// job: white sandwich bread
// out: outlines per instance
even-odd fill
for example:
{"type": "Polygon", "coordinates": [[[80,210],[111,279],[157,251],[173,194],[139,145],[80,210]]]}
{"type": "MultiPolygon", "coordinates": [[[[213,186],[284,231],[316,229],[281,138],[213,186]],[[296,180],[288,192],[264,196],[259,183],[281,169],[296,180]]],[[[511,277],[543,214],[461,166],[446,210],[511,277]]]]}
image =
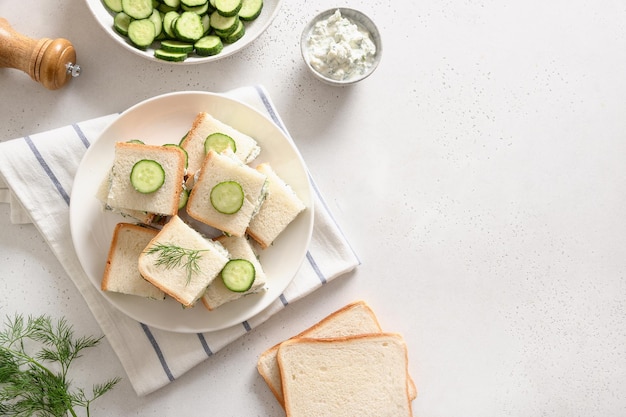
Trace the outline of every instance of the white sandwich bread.
{"type": "Polygon", "coordinates": [[[266,176],[252,168],[243,164],[228,154],[219,154],[211,150],[207,156],[189,196],[186,208],[188,214],[194,219],[234,236],[244,236],[251,219],[257,212],[266,195],[266,176]]]}
{"type": "Polygon", "coordinates": [[[108,205],[108,195],[111,185],[111,169],[109,169],[107,174],[98,187],[96,194],[96,198],[101,202],[103,210],[117,213],[124,217],[147,225],[151,224],[156,215],[153,213],[137,210],[128,209],[122,210],[114,208],[108,205]]]}
{"type": "Polygon", "coordinates": [[[115,146],[115,156],[108,183],[109,187],[107,192],[106,205],[115,210],[123,212],[135,211],[165,215],[173,215],[177,213],[185,172],[185,156],[183,151],[179,148],[124,142],[117,142],[115,146]],[[162,168],[163,182],[159,188],[151,192],[139,192],[131,180],[131,172],[139,161],[154,161],[162,168]]]}
{"type": "MultiPolygon", "coordinates": [[[[313,326],[293,337],[324,338],[346,336],[363,333],[374,333],[382,331],[372,311],[366,303],[359,301],[350,304],[331,314],[313,326]]],[[[280,404],[284,405],[280,372],[276,358],[277,353],[280,343],[263,352],[260,356],[257,363],[257,369],[280,404]]]]}
{"type": "Polygon", "coordinates": [[[181,145],[187,152],[189,157],[188,172],[191,176],[201,168],[207,152],[205,148],[205,142],[209,136],[215,133],[219,133],[228,136],[233,140],[234,148],[233,150],[237,158],[244,163],[248,163],[255,159],[261,151],[255,139],[241,132],[233,127],[218,120],[211,115],[205,112],[200,112],[197,115],[189,131],[181,143],[181,145]]]}
{"type": "MultiPolygon", "coordinates": [[[[317,323],[292,338],[328,338],[343,337],[361,334],[381,333],[382,331],[377,318],[368,304],[360,300],[349,304],[332,313],[317,323]]],[[[280,371],[276,358],[280,343],[261,353],[257,363],[257,370],[264,380],[280,404],[284,407],[284,401],[280,371]]],[[[411,400],[416,398],[417,392],[413,380],[409,378],[409,392],[411,400]]]]}
{"type": "Polygon", "coordinates": [[[287,417],[412,417],[411,402],[408,391],[408,362],[406,345],[401,335],[394,333],[376,333],[328,339],[296,338],[283,342],[278,349],[277,358],[280,369],[286,413],[287,417]]]}
{"type": "Polygon", "coordinates": [[[186,307],[191,307],[200,299],[209,285],[218,275],[229,259],[229,255],[226,249],[219,243],[206,238],[186,224],[179,216],[175,215],[166,223],[158,234],[152,239],[139,257],[138,266],[140,272],[144,278],[186,307]]]}
{"type": "Polygon", "coordinates": [[[244,259],[249,261],[254,266],[255,272],[254,280],[251,287],[247,290],[243,292],[236,292],[228,289],[220,277],[216,278],[208,287],[202,298],[203,305],[209,310],[213,310],[225,303],[233,301],[250,294],[257,293],[265,289],[266,281],[266,277],[262,267],[247,237],[240,237],[223,235],[215,239],[229,252],[231,259],[244,259]]]}
{"type": "Polygon", "coordinates": [[[116,225],[113,235],[101,284],[101,290],[106,291],[138,296],[158,300],[165,300],[165,293],[144,279],[138,269],[138,259],[145,248],[157,234],[159,230],[123,222],[116,225]]]}
{"type": "Polygon", "coordinates": [[[277,174],[267,162],[257,165],[256,169],[267,177],[269,185],[267,195],[257,214],[252,219],[248,227],[247,232],[252,238],[256,240],[263,249],[269,247],[274,241],[286,228],[306,207],[289,185],[281,178],[277,174]]]}

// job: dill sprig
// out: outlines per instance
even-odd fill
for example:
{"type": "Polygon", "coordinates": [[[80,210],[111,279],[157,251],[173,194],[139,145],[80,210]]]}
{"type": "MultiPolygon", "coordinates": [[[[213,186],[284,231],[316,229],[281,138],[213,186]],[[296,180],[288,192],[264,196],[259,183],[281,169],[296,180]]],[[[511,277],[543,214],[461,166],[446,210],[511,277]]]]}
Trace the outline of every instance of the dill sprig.
{"type": "Polygon", "coordinates": [[[82,356],[83,350],[97,345],[102,338],[90,336],[75,338],[73,329],[64,318],[54,322],[49,316],[29,317],[26,321],[22,315],[17,315],[12,318],[7,317],[4,330],[0,331],[0,415],[15,416],[32,416],[36,415],[57,416],[77,415],[74,407],[84,407],[88,417],[91,402],[100,397],[113,388],[121,380],[115,377],[102,384],[95,384],[89,397],[82,388],[71,389],[68,374],[69,369],[74,360],[82,356]]]}
{"type": "Polygon", "coordinates": [[[200,269],[198,262],[201,258],[201,252],[209,251],[206,249],[191,249],[185,248],[169,243],[165,244],[161,243],[156,243],[145,252],[148,254],[157,254],[157,258],[155,262],[156,266],[163,266],[167,269],[171,269],[183,266],[186,271],[187,279],[186,283],[189,284],[194,274],[199,273],[200,269]]]}

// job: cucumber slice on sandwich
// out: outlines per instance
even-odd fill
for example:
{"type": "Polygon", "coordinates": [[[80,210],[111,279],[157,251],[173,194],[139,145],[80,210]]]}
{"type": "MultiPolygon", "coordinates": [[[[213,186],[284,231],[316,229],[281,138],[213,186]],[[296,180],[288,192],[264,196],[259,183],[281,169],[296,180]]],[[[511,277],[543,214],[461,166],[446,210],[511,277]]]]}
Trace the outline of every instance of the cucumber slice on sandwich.
{"type": "Polygon", "coordinates": [[[188,166],[188,162],[189,156],[188,158],[188,153],[185,148],[184,148],[178,144],[168,143],[169,144],[165,144],[162,146],[169,147],[173,147],[179,149],[184,153],[185,157],[185,168],[189,167],[188,166]]]}
{"type": "Polygon", "coordinates": [[[230,259],[221,271],[221,277],[226,288],[234,292],[244,292],[249,290],[253,285],[255,278],[255,267],[251,262],[245,259],[230,259]]]}
{"type": "Polygon", "coordinates": [[[224,151],[228,149],[232,150],[234,154],[236,151],[236,144],[233,138],[225,134],[219,132],[208,135],[204,143],[205,153],[209,154],[207,153],[212,150],[218,153],[222,153],[224,151]]]}
{"type": "Polygon", "coordinates": [[[219,212],[225,214],[233,214],[238,212],[243,205],[244,197],[244,193],[240,184],[235,181],[225,181],[219,183],[213,187],[210,193],[210,200],[213,207],[219,212]]]}
{"type": "Polygon", "coordinates": [[[130,180],[132,185],[136,191],[146,194],[155,192],[165,183],[165,172],[162,166],[157,162],[153,160],[143,159],[134,164],[130,174],[130,180]]]}
{"type": "Polygon", "coordinates": [[[189,190],[188,190],[185,188],[184,187],[181,191],[180,198],[179,202],[178,209],[181,210],[186,206],[189,196],[189,190]]]}

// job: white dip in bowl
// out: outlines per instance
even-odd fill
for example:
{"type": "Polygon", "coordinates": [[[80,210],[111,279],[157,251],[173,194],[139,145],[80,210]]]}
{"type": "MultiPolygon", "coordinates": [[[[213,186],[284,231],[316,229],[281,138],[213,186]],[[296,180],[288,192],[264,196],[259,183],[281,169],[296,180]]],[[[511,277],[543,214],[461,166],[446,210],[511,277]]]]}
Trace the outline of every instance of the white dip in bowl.
{"type": "Polygon", "coordinates": [[[373,22],[363,14],[355,10],[342,8],[338,8],[321,13],[308,24],[303,32],[301,41],[302,53],[306,64],[318,78],[330,84],[337,85],[346,85],[355,83],[369,76],[374,70],[380,60],[382,49],[379,32],[373,22]]]}

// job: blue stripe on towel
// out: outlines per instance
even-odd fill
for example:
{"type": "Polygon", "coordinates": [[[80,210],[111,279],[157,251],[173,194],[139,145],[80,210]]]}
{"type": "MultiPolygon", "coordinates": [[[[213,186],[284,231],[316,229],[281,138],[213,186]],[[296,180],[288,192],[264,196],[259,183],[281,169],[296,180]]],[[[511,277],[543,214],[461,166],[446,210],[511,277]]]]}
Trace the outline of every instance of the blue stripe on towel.
{"type": "Polygon", "coordinates": [[[203,348],[205,352],[209,357],[213,355],[213,353],[208,344],[203,334],[202,333],[198,333],[197,335],[203,348]]]}
{"type": "Polygon", "coordinates": [[[89,140],[87,138],[81,129],[77,124],[72,124],[73,129],[74,129],[81,141],[85,146],[85,148],[89,148],[90,144],[89,140]]]}
{"type": "Polygon", "coordinates": [[[140,323],[141,327],[146,335],[156,353],[159,360],[165,373],[170,381],[174,381],[175,379],[171,372],[162,352],[155,338],[150,329],[146,324],[140,323]]]}
{"type": "Polygon", "coordinates": [[[30,148],[39,163],[65,202],[69,205],[70,198],[67,192],[66,192],[56,176],[54,174],[45,160],[29,136],[25,136],[24,139],[30,148]]]}
{"type": "Polygon", "coordinates": [[[283,305],[284,306],[286,307],[289,303],[284,294],[281,294],[279,297],[279,298],[283,305]]]}
{"type": "Polygon", "coordinates": [[[319,268],[315,260],[309,251],[308,252],[307,250],[306,257],[314,271],[320,280],[322,284],[326,284],[327,280],[326,278],[319,268]]]}
{"type": "Polygon", "coordinates": [[[261,99],[272,120],[278,125],[280,129],[286,132],[285,127],[281,124],[279,119],[275,110],[271,104],[268,98],[264,93],[262,89],[257,85],[255,88],[261,99]]]}

